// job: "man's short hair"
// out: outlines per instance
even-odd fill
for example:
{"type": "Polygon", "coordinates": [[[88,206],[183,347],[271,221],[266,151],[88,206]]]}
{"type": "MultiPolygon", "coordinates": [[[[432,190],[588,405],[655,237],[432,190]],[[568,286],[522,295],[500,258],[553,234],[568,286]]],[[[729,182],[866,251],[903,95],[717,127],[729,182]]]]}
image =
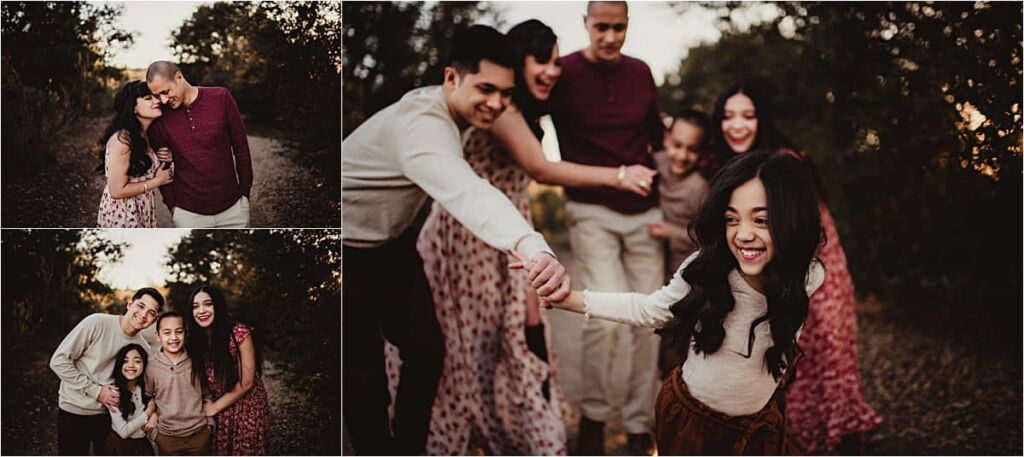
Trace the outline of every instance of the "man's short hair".
{"type": "Polygon", "coordinates": [[[487,60],[506,68],[513,68],[515,64],[511,47],[506,36],[490,26],[482,25],[474,25],[466,29],[456,32],[453,41],[446,65],[455,68],[460,75],[478,72],[481,60],[487,60]]]}
{"type": "Polygon", "coordinates": [[[594,5],[598,3],[619,4],[623,6],[626,10],[626,14],[628,18],[628,3],[625,1],[588,1],[586,11],[588,16],[592,13],[592,9],[594,5]]]}
{"type": "Polygon", "coordinates": [[[159,307],[158,310],[162,310],[164,308],[165,302],[164,298],[160,292],[157,289],[149,287],[145,287],[137,290],[133,296],[132,301],[138,300],[142,297],[147,295],[153,298],[157,302],[159,307]]]}
{"type": "Polygon", "coordinates": [[[169,61],[155,61],[148,67],[146,75],[146,82],[152,82],[155,76],[159,75],[169,80],[174,78],[175,74],[181,71],[179,66],[169,61]]]}

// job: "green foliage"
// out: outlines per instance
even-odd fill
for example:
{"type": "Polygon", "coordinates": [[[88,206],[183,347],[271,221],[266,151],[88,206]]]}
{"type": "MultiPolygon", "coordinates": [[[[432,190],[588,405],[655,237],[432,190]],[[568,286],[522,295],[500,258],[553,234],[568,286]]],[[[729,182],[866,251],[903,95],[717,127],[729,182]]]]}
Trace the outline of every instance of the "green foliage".
{"type": "Polygon", "coordinates": [[[710,113],[717,92],[739,80],[760,82],[772,98],[779,127],[813,158],[823,182],[860,293],[926,304],[983,304],[999,311],[985,314],[994,320],[1019,313],[1021,282],[1021,87],[1021,3],[950,2],[946,3],[795,3],[779,3],[781,15],[774,21],[742,31],[731,25],[728,7],[722,9],[723,37],[719,42],[694,49],[662,88],[663,104],[670,112],[697,104],[710,113]],[[973,109],[982,115],[970,121],[973,109]]]}
{"type": "Polygon", "coordinates": [[[337,129],[341,121],[339,109],[340,75],[341,5],[337,2],[245,2],[202,5],[173,35],[173,49],[186,76],[193,84],[224,86],[229,88],[251,125],[258,129],[270,129],[297,143],[301,153],[292,157],[300,163],[316,168],[322,175],[323,184],[340,190],[340,137],[337,129]]]}
{"type": "Polygon", "coordinates": [[[6,350],[32,342],[37,331],[67,332],[88,314],[99,311],[102,305],[110,303],[112,290],[96,278],[98,260],[115,261],[121,257],[124,247],[99,236],[93,230],[4,230],[0,246],[2,250],[3,291],[2,298],[3,344],[6,350]]]}
{"type": "Polygon", "coordinates": [[[2,2],[2,97],[3,101],[2,146],[4,153],[4,176],[33,171],[40,167],[53,164],[54,135],[73,127],[82,116],[98,113],[109,106],[112,95],[110,85],[121,77],[121,70],[108,64],[114,49],[132,44],[132,36],[114,26],[121,9],[109,5],[84,2],[2,2]]]}
{"type": "Polygon", "coordinates": [[[317,230],[195,230],[172,249],[168,262],[172,279],[168,282],[170,305],[182,312],[190,312],[189,294],[200,284],[212,284],[224,290],[230,310],[235,318],[253,324],[268,359],[296,374],[291,384],[317,395],[329,415],[340,411],[340,289],[340,231],[317,230]]]}
{"type": "Polygon", "coordinates": [[[494,11],[488,6],[479,2],[437,2],[428,6],[421,2],[344,2],[343,7],[343,25],[342,66],[344,87],[343,92],[343,137],[347,135],[373,114],[399,99],[404,93],[421,86],[440,84],[443,74],[444,57],[456,30],[468,27],[486,15],[495,16],[494,11]]]}

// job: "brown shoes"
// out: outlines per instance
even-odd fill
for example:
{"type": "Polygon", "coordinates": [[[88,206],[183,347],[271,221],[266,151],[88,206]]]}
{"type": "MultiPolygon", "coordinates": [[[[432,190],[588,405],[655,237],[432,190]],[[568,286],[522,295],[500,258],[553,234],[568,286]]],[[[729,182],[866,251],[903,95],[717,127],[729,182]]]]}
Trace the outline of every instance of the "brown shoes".
{"type": "Polygon", "coordinates": [[[605,423],[591,420],[586,417],[581,415],[575,455],[588,455],[601,456],[605,455],[605,450],[604,446],[605,442],[604,429],[605,423]]]}
{"type": "Polygon", "coordinates": [[[654,455],[655,447],[652,437],[649,433],[643,433],[639,434],[627,434],[627,449],[628,455],[635,456],[649,456],[654,455]]]}

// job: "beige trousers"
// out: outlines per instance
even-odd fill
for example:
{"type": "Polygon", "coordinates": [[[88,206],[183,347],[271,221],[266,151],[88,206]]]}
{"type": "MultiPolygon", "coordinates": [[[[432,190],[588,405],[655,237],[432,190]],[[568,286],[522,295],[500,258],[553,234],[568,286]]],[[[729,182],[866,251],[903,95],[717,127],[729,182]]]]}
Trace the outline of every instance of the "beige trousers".
{"type": "MultiPolygon", "coordinates": [[[[582,359],[582,414],[590,419],[603,422],[615,418],[620,410],[626,433],[647,433],[653,430],[655,401],[657,389],[658,336],[649,328],[634,327],[597,319],[584,320],[582,359]]],[[[568,201],[565,206],[572,247],[580,277],[577,282],[580,287],[595,291],[651,293],[662,286],[664,277],[664,255],[661,242],[649,236],[647,226],[650,222],[662,220],[662,211],[657,208],[635,215],[622,214],[602,206],[568,201]]]]}
{"type": "Polygon", "coordinates": [[[179,207],[174,209],[172,217],[173,224],[177,228],[249,228],[250,206],[248,197],[243,196],[230,207],[222,212],[214,215],[205,215],[194,213],[179,207]]]}

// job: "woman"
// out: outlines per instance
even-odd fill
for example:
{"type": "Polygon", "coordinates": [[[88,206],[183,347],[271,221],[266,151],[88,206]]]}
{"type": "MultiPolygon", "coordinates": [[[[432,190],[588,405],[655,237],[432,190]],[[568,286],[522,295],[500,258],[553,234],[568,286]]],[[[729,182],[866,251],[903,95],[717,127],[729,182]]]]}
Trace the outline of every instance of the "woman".
{"type": "MultiPolygon", "coordinates": [[[[101,149],[99,170],[106,174],[106,183],[99,206],[97,222],[99,227],[134,228],[156,227],[154,191],[159,187],[172,182],[172,170],[167,166],[163,166],[147,142],[147,130],[154,120],[161,116],[160,99],[150,93],[145,81],[133,81],[128,83],[117,92],[114,102],[115,116],[105,130],[98,143],[101,149]]],[[[170,161],[170,151],[162,148],[161,153],[165,155],[164,160],[170,161]]]]}
{"type": "MultiPolygon", "coordinates": [[[[419,236],[418,247],[433,295],[446,346],[444,369],[433,406],[426,451],[433,455],[464,455],[477,445],[489,454],[557,455],[568,452],[561,410],[563,404],[554,373],[555,365],[536,296],[525,277],[507,273],[508,255],[484,244],[440,207],[435,204],[419,236]]],[[[464,147],[466,158],[477,174],[505,193],[526,219],[530,220],[529,200],[526,189],[531,177],[543,183],[576,186],[609,186],[646,195],[649,191],[655,172],[645,167],[595,167],[562,162],[548,162],[541,151],[539,118],[546,113],[545,103],[560,74],[559,53],[554,32],[539,21],[530,20],[514,26],[507,34],[514,49],[516,84],[512,99],[514,105],[498,118],[489,132],[478,131],[471,133],[464,147]]],[[[389,385],[397,385],[399,355],[388,345],[389,385]]]]}
{"type": "Polygon", "coordinates": [[[247,325],[229,320],[225,298],[219,289],[206,285],[196,289],[191,293],[192,312],[189,319],[188,352],[193,360],[193,381],[201,383],[204,394],[204,410],[206,415],[215,419],[214,449],[217,455],[266,455],[269,427],[269,404],[261,376],[262,359],[253,338],[253,329],[247,325]]]}
{"type": "MultiPolygon", "coordinates": [[[[811,298],[809,310],[800,341],[804,356],[798,367],[798,375],[787,396],[786,412],[790,434],[805,452],[815,454],[831,452],[845,437],[855,453],[863,453],[864,434],[879,424],[883,418],[863,399],[860,389],[860,373],[856,350],[857,329],[854,305],[854,290],[845,255],[832,216],[821,198],[818,204],[826,240],[817,253],[827,272],[823,285],[811,298]]],[[[822,196],[820,183],[809,159],[782,136],[776,128],[769,105],[749,85],[739,84],[725,90],[716,102],[712,125],[716,151],[722,163],[729,158],[758,147],[785,151],[799,157],[811,170],[818,192],[822,196]]]]}

